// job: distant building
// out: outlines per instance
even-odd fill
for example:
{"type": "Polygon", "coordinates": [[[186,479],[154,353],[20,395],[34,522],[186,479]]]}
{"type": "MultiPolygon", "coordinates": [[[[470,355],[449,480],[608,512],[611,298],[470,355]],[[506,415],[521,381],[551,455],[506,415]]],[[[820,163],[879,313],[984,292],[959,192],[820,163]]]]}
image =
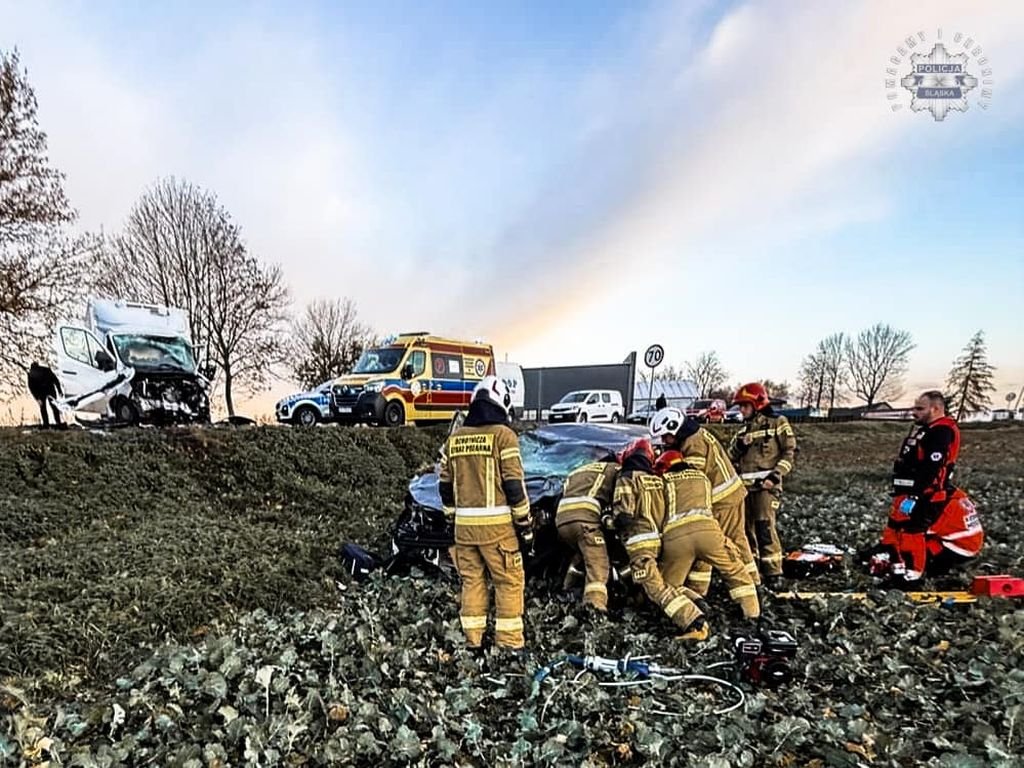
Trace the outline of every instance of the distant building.
{"type": "Polygon", "coordinates": [[[667,380],[655,381],[652,389],[649,381],[636,380],[634,388],[633,399],[633,409],[638,411],[649,404],[654,404],[660,395],[664,395],[669,406],[684,409],[690,406],[698,397],[698,393],[695,383],[689,380],[667,380]]]}

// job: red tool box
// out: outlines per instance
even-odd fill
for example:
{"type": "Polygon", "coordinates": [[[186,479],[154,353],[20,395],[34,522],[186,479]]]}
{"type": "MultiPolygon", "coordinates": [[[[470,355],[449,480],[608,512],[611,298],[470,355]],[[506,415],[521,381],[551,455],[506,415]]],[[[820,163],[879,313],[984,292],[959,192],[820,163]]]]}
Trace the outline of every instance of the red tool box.
{"type": "Polygon", "coordinates": [[[972,594],[993,597],[1024,597],[1024,579],[1008,575],[994,575],[990,576],[976,576],[970,590],[972,594]]]}

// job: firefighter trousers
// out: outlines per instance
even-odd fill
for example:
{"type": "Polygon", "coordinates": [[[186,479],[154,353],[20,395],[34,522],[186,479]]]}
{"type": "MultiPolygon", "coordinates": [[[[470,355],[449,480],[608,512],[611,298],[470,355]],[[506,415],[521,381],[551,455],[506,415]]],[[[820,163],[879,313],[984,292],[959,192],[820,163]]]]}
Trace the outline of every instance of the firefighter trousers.
{"type": "Polygon", "coordinates": [[[756,618],[760,616],[760,608],[754,583],[739,550],[731,540],[725,537],[719,526],[711,519],[705,519],[687,523],[666,533],[663,538],[661,558],[662,570],[666,583],[671,586],[679,586],[687,581],[692,569],[698,561],[709,563],[721,574],[729,590],[730,597],[739,604],[746,618],[756,618]]]}
{"type": "Polygon", "coordinates": [[[694,594],[684,587],[672,586],[665,581],[656,559],[650,554],[643,554],[631,559],[631,570],[634,583],[640,585],[649,599],[660,607],[669,618],[681,629],[688,629],[694,622],[703,617],[703,613],[694,601],[694,594]]]}
{"type": "Polygon", "coordinates": [[[585,577],[582,603],[603,611],[607,610],[608,595],[607,584],[610,572],[610,562],[603,532],[599,522],[574,521],[558,526],[558,534],[561,540],[574,550],[575,554],[570,564],[565,583],[566,588],[571,587],[574,575],[574,570],[581,559],[585,577]]]}
{"type": "Polygon", "coordinates": [[[776,528],[776,521],[781,502],[779,493],[765,490],[749,489],[746,501],[746,530],[752,554],[759,559],[761,576],[781,576],[783,555],[781,543],[776,528]]]}
{"type": "Polygon", "coordinates": [[[489,607],[488,574],[494,587],[496,608],[495,641],[499,647],[520,648],[524,647],[523,620],[525,577],[521,552],[514,530],[496,542],[485,544],[455,544],[451,550],[453,561],[462,581],[460,619],[467,643],[471,647],[481,647],[486,629],[489,607]]]}
{"type": "MultiPolygon", "coordinates": [[[[760,575],[747,538],[745,502],[745,494],[736,492],[714,504],[712,510],[713,517],[719,524],[723,533],[736,547],[745,566],[755,585],[760,583],[760,575]]],[[[702,596],[706,595],[711,581],[712,563],[702,560],[694,564],[693,568],[687,578],[686,586],[690,588],[702,596]]]]}

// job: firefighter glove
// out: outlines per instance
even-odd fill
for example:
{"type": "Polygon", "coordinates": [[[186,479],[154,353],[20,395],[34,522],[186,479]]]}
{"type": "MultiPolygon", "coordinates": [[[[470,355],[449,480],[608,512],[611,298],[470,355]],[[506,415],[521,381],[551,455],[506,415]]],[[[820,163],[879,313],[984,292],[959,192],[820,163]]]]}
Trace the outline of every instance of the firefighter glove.
{"type": "Polygon", "coordinates": [[[527,546],[532,546],[534,539],[534,533],[531,525],[528,521],[522,524],[517,524],[516,529],[516,533],[521,543],[527,546]]]}
{"type": "Polygon", "coordinates": [[[772,470],[774,471],[770,472],[766,479],[776,486],[782,483],[782,477],[779,472],[772,470]]]}

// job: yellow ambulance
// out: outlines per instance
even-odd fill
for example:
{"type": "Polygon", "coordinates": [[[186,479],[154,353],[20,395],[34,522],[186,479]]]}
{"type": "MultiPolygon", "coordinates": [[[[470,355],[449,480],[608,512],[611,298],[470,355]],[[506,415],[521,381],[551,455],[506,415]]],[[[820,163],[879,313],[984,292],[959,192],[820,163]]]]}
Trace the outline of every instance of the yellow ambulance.
{"type": "Polygon", "coordinates": [[[449,339],[431,335],[427,332],[410,332],[385,339],[381,345],[365,350],[351,372],[335,380],[331,389],[331,418],[341,423],[367,423],[388,426],[398,426],[407,423],[447,422],[459,410],[467,410],[475,386],[485,376],[495,373],[493,349],[489,344],[449,339]]]}

